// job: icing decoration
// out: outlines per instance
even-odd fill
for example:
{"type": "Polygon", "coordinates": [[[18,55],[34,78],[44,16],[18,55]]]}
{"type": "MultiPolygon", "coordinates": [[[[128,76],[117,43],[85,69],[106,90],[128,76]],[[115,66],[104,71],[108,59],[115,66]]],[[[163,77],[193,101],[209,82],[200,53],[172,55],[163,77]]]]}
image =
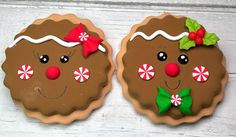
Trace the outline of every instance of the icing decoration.
{"type": "Polygon", "coordinates": [[[82,44],[83,46],[83,54],[86,58],[87,57],[92,53],[96,52],[100,47],[101,50],[101,46],[102,47],[102,51],[106,50],[104,49],[106,48],[103,48],[100,44],[103,40],[101,38],[90,35],[87,34],[84,29],[84,25],[80,23],[80,24],[71,30],[64,38],[64,40],[71,42],[78,42],[82,44]]]}
{"type": "Polygon", "coordinates": [[[170,64],[167,64],[165,68],[165,72],[168,76],[173,77],[177,76],[179,74],[180,70],[179,66],[177,64],[173,63],[168,63],[170,64]]]}
{"type": "Polygon", "coordinates": [[[81,83],[84,82],[89,79],[90,75],[90,73],[88,69],[84,67],[79,67],[75,72],[74,70],[74,74],[75,80],[81,83]]]}
{"type": "Polygon", "coordinates": [[[146,40],[151,40],[158,36],[159,35],[161,35],[167,39],[170,40],[174,41],[179,40],[185,36],[189,35],[189,34],[188,32],[184,32],[178,35],[174,36],[170,35],[164,31],[162,30],[158,30],[156,31],[152,34],[149,36],[148,37],[145,33],[141,32],[135,32],[132,36],[130,40],[131,42],[135,37],[140,36],[142,37],[146,40]]]}
{"type": "Polygon", "coordinates": [[[189,31],[189,35],[188,36],[184,36],[179,42],[180,49],[184,49],[187,50],[191,48],[191,47],[195,47],[196,45],[200,45],[209,46],[214,45],[218,40],[219,42],[219,37],[215,34],[214,33],[210,33],[206,32],[204,28],[202,28],[202,27],[197,21],[190,18],[187,18],[185,24],[189,31]]]}
{"type": "Polygon", "coordinates": [[[147,81],[153,78],[155,73],[154,71],[154,67],[149,64],[144,64],[140,66],[138,70],[138,75],[139,73],[140,78],[147,81]]]}
{"type": "Polygon", "coordinates": [[[46,41],[53,40],[59,44],[65,47],[72,47],[77,45],[81,43],[75,42],[77,43],[73,42],[66,42],[57,37],[52,35],[48,35],[44,37],[38,39],[34,39],[30,37],[25,35],[20,35],[22,36],[17,37],[14,41],[9,47],[9,48],[13,47],[17,43],[23,39],[24,39],[32,43],[37,44],[42,43],[46,41]]]}
{"type": "Polygon", "coordinates": [[[171,103],[175,106],[179,106],[181,104],[182,100],[179,96],[180,95],[173,94],[171,97],[171,103]]]}
{"type": "MultiPolygon", "coordinates": [[[[23,39],[24,39],[32,43],[37,44],[42,43],[46,41],[52,40],[56,42],[62,46],[69,48],[69,47],[73,47],[81,43],[79,42],[68,42],[64,41],[57,37],[52,35],[48,35],[44,37],[38,39],[34,39],[30,37],[25,35],[20,35],[22,36],[17,37],[13,42],[10,46],[9,44],[9,48],[13,47],[17,43],[23,39]]],[[[106,52],[106,49],[101,45],[99,45],[98,48],[101,52],[106,52]]]]}
{"type": "Polygon", "coordinates": [[[47,68],[46,73],[47,78],[53,80],[57,79],[60,75],[60,69],[58,67],[54,66],[51,66],[47,68]]]}
{"type": "Polygon", "coordinates": [[[192,75],[194,79],[195,80],[202,83],[208,80],[209,76],[209,72],[208,69],[203,66],[198,66],[194,68],[192,74],[192,75]]]}
{"type": "Polygon", "coordinates": [[[169,40],[173,40],[173,41],[181,39],[183,37],[188,35],[189,34],[188,32],[184,32],[178,35],[174,36],[171,35],[162,30],[158,30],[153,33],[151,34],[153,35],[148,36],[144,33],[139,31],[134,33],[130,39],[131,42],[135,37],[140,36],[146,40],[151,40],[158,36],[159,35],[160,35],[164,37],[169,40]]]}
{"type": "Polygon", "coordinates": [[[186,88],[178,92],[178,94],[174,95],[172,95],[167,91],[164,89],[160,87],[158,89],[158,94],[156,98],[156,103],[158,107],[159,111],[161,114],[166,112],[170,109],[172,105],[178,107],[180,111],[184,114],[192,114],[191,108],[192,104],[192,98],[190,94],[190,89],[188,88],[186,88]]]}
{"type": "Polygon", "coordinates": [[[22,65],[18,70],[18,72],[17,72],[20,79],[25,80],[30,79],[28,78],[32,77],[33,73],[33,69],[30,65],[26,64],[27,65],[22,65]]]}

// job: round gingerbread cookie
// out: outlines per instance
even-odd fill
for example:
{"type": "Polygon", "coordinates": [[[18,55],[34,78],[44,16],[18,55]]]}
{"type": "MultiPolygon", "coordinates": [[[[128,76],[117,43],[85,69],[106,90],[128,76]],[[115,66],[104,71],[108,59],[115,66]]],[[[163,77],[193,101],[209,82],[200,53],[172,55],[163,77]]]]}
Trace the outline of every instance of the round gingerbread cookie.
{"type": "Polygon", "coordinates": [[[111,90],[111,79],[114,68],[112,60],[112,49],[105,39],[103,32],[97,28],[87,19],[81,19],[72,14],[62,15],[54,14],[46,18],[37,20],[30,25],[25,29],[15,36],[15,40],[13,42],[6,50],[6,59],[2,66],[3,69],[6,74],[4,83],[10,90],[13,100],[22,107],[28,116],[41,120],[44,123],[58,123],[67,124],[75,120],[81,120],[87,118],[93,110],[101,106],[104,100],[105,95],[111,90]]]}
{"type": "Polygon", "coordinates": [[[224,64],[225,62],[223,54],[217,46],[218,37],[216,34],[209,32],[195,20],[187,17],[179,17],[168,14],[164,14],[157,17],[148,17],[143,22],[132,27],[131,32],[123,40],[121,50],[117,56],[118,66],[118,78],[122,85],[125,97],[127,97],[133,104],[137,111],[148,116],[154,123],[165,123],[171,125],[177,125],[183,123],[191,123],[196,121],[205,116],[211,115],[213,112],[217,104],[223,99],[224,91],[228,76],[224,64]]]}

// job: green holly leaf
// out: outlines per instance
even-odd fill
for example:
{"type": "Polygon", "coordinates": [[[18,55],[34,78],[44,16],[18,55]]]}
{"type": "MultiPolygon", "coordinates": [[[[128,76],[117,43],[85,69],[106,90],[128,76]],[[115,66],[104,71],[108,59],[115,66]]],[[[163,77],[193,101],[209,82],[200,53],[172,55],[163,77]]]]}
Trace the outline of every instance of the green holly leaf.
{"type": "Polygon", "coordinates": [[[201,29],[201,26],[197,21],[190,18],[187,18],[186,22],[185,23],[189,30],[189,32],[196,32],[200,27],[201,29]]]}
{"type": "Polygon", "coordinates": [[[218,41],[220,40],[218,36],[216,34],[212,33],[206,33],[203,38],[203,44],[207,46],[213,45],[218,41]]]}
{"type": "Polygon", "coordinates": [[[187,50],[192,47],[195,47],[196,45],[194,41],[188,40],[190,39],[186,36],[184,36],[179,42],[180,49],[183,49],[187,50]]]}

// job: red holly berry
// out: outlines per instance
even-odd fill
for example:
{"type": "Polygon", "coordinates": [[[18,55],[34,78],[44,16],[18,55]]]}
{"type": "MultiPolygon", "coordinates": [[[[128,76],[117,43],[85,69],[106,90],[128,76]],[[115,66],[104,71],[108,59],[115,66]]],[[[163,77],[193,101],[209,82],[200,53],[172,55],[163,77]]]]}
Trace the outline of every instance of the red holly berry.
{"type": "Polygon", "coordinates": [[[189,39],[191,40],[195,40],[197,35],[196,34],[195,32],[190,32],[188,36],[189,39]]]}
{"type": "Polygon", "coordinates": [[[198,37],[199,38],[196,38],[195,42],[198,46],[199,45],[203,44],[203,42],[202,38],[198,37]]]}
{"type": "Polygon", "coordinates": [[[205,29],[203,28],[199,28],[201,29],[198,29],[196,33],[197,35],[198,36],[202,38],[205,34],[205,29]]]}

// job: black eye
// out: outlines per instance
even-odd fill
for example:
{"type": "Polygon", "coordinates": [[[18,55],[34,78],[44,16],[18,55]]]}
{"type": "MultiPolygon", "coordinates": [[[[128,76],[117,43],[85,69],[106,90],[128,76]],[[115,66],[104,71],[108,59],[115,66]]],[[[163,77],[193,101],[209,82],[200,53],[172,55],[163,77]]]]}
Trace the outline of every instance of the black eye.
{"type": "Polygon", "coordinates": [[[40,58],[40,62],[45,64],[46,63],[49,61],[49,56],[47,55],[41,55],[40,58]]]}
{"type": "Polygon", "coordinates": [[[63,57],[62,55],[60,59],[61,63],[67,63],[69,61],[69,57],[64,55],[63,57]]]}
{"type": "Polygon", "coordinates": [[[165,61],[167,58],[167,54],[164,52],[162,51],[158,53],[157,56],[158,60],[163,61],[165,61]]]}
{"type": "Polygon", "coordinates": [[[183,54],[181,54],[178,58],[179,63],[183,64],[187,64],[188,62],[189,61],[187,56],[183,54]]]}

